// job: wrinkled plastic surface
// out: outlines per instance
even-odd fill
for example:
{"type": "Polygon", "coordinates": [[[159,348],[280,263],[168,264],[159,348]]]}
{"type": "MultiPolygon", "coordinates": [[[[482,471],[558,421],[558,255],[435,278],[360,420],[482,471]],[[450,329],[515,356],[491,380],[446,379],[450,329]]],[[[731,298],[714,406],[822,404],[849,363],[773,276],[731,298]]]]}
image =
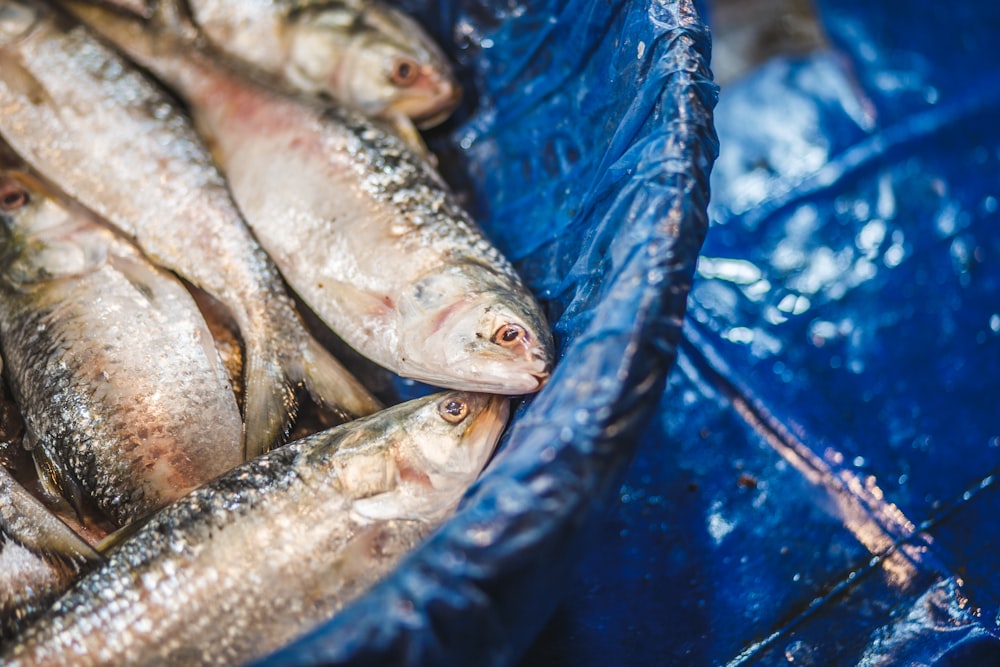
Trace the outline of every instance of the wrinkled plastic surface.
{"type": "Polygon", "coordinates": [[[711,223],[693,285],[677,366],[620,494],[620,501],[602,526],[569,594],[521,667],[576,665],[1000,665],[997,518],[1000,514],[1000,205],[1000,62],[995,55],[1000,6],[990,2],[916,4],[898,1],[828,0],[819,8],[834,49],[805,58],[774,60],[722,90],[715,116],[721,151],[712,175],[711,223]]]}
{"type": "Polygon", "coordinates": [[[717,91],[707,69],[708,35],[690,1],[552,0],[502,3],[461,1],[410,7],[449,48],[462,67],[467,104],[432,140],[446,175],[468,199],[470,209],[544,302],[555,331],[560,361],[548,386],[520,406],[498,454],[455,517],[401,564],[396,572],[326,626],[264,662],[269,665],[507,665],[516,662],[557,605],[603,511],[614,501],[639,434],[651,417],[674,359],[695,261],[707,227],[708,174],[717,149],[711,117],[717,91]]]}

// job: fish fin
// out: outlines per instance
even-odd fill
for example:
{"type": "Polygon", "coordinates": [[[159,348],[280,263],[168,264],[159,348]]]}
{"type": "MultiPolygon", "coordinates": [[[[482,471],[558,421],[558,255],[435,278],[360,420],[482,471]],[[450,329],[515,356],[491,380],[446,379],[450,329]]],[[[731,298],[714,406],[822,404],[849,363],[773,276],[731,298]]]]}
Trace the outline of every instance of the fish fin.
{"type": "Polygon", "coordinates": [[[107,535],[97,543],[96,548],[97,552],[103,556],[116,549],[133,536],[151,520],[158,513],[154,513],[135,519],[123,527],[107,535]]]}
{"type": "Polygon", "coordinates": [[[297,411],[294,383],[283,370],[270,361],[273,357],[267,358],[247,347],[244,374],[244,457],[248,461],[280,445],[297,411]]]}
{"type": "Polygon", "coordinates": [[[342,412],[348,419],[369,415],[383,408],[382,404],[329,352],[310,336],[306,340],[301,351],[303,372],[302,381],[312,397],[316,402],[336,412],[342,412]]]}
{"type": "Polygon", "coordinates": [[[418,546],[432,526],[421,521],[377,521],[357,526],[350,539],[346,541],[339,553],[336,565],[336,575],[341,581],[349,582],[370,580],[373,563],[386,564],[395,562],[418,546]]]}
{"type": "Polygon", "coordinates": [[[360,313],[367,317],[374,317],[383,318],[396,317],[394,307],[389,297],[380,298],[371,292],[359,288],[347,281],[326,279],[323,283],[338,295],[338,299],[350,305],[349,312],[360,313]]]}
{"type": "Polygon", "coordinates": [[[404,508],[405,503],[397,490],[386,492],[354,500],[352,504],[350,512],[352,519],[362,524],[368,524],[375,521],[383,521],[409,518],[404,508]]]}
{"type": "Polygon", "coordinates": [[[155,301],[158,282],[164,279],[151,264],[137,257],[124,255],[119,252],[113,252],[108,255],[108,263],[124,277],[134,289],[142,295],[149,302],[155,301]]]}
{"type": "Polygon", "coordinates": [[[74,577],[91,568],[103,560],[101,555],[10,476],[5,470],[0,470],[0,494],[4,495],[0,507],[0,535],[22,546],[61,572],[74,577]]]}
{"type": "Polygon", "coordinates": [[[45,495],[57,504],[67,503],[71,512],[75,515],[80,522],[84,523],[83,491],[71,474],[49,450],[47,446],[36,438],[32,437],[29,430],[26,434],[26,440],[33,442],[30,449],[40,484],[45,495]]]}
{"type": "Polygon", "coordinates": [[[28,100],[34,106],[46,105],[57,109],[57,107],[44,85],[22,64],[17,56],[0,50],[0,67],[4,72],[4,85],[8,88],[12,89],[28,100]]]}

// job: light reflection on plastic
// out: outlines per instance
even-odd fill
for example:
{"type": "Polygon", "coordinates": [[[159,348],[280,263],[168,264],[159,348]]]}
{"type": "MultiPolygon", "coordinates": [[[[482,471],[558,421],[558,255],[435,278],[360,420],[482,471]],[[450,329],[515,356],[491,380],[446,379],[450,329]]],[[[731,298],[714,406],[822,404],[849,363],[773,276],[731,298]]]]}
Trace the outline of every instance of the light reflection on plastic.
{"type": "Polygon", "coordinates": [[[718,503],[713,503],[712,510],[707,519],[707,530],[717,546],[735,527],[735,522],[725,519],[719,512],[718,503]]]}
{"type": "Polygon", "coordinates": [[[822,247],[816,250],[808,260],[808,267],[800,275],[789,281],[789,286],[804,294],[816,294],[825,287],[836,283],[852,263],[853,253],[850,249],[835,254],[830,248],[822,247]]]}
{"type": "Polygon", "coordinates": [[[698,274],[707,279],[716,279],[734,283],[740,285],[748,285],[756,283],[761,279],[761,270],[754,263],[744,260],[706,257],[702,256],[698,259],[697,268],[698,274]]]}
{"type": "Polygon", "coordinates": [[[870,259],[874,257],[885,238],[887,227],[885,222],[881,219],[876,218],[867,223],[858,233],[855,242],[856,246],[866,257],[870,259]]]}
{"type": "Polygon", "coordinates": [[[807,311],[811,304],[810,300],[804,296],[799,296],[788,294],[780,301],[777,307],[780,311],[794,315],[798,315],[807,311]]]}
{"type": "MultiPolygon", "coordinates": [[[[895,550],[896,541],[914,535],[916,527],[895,504],[887,502],[874,477],[869,475],[864,482],[853,470],[839,467],[844,458],[842,453],[829,447],[822,458],[783,427],[774,428],[775,422],[766,416],[763,420],[758,408],[752,410],[742,397],[733,398],[733,407],[774,449],[787,463],[791,465],[809,482],[827,491],[834,502],[844,526],[874,555],[882,557],[881,563],[892,585],[901,588],[907,587],[917,573],[916,563],[920,563],[920,553],[914,550],[895,550]]],[[[852,461],[855,465],[864,464],[864,458],[859,456],[852,461]]]]}
{"type": "Polygon", "coordinates": [[[764,319],[769,323],[773,325],[778,325],[788,321],[788,318],[781,313],[778,309],[772,306],[767,306],[763,313],[764,319]]]}
{"type": "Polygon", "coordinates": [[[752,343],[754,339],[754,332],[752,329],[745,327],[733,327],[722,334],[723,338],[733,343],[746,344],[752,343]]]}
{"type": "Polygon", "coordinates": [[[771,283],[765,279],[761,279],[751,284],[747,285],[742,288],[743,293],[752,301],[758,301],[760,300],[771,291],[771,283]]]}
{"type": "Polygon", "coordinates": [[[894,268],[901,264],[904,258],[905,253],[901,244],[895,244],[889,247],[884,256],[884,263],[889,268],[894,268]]]}
{"type": "Polygon", "coordinates": [[[957,205],[953,203],[944,207],[937,216],[935,220],[935,226],[939,234],[943,237],[947,237],[955,233],[958,226],[957,223],[959,210],[957,205]]]}
{"type": "Polygon", "coordinates": [[[896,200],[892,185],[892,175],[887,172],[881,175],[879,179],[878,194],[876,205],[877,216],[885,220],[889,220],[895,217],[896,213],[896,200]]]}

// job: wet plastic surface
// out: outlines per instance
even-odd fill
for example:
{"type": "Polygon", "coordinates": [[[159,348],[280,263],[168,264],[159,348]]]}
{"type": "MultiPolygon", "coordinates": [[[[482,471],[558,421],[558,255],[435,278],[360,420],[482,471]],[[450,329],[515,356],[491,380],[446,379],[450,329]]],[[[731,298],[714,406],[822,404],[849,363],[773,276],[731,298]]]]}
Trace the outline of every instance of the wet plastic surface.
{"type": "Polygon", "coordinates": [[[712,176],[711,221],[691,296],[678,365],[620,494],[620,504],[605,523],[569,595],[521,665],[974,665],[999,664],[996,518],[1000,502],[995,475],[1000,462],[1000,215],[1000,63],[985,44],[1000,28],[1000,10],[986,2],[915,9],[910,2],[830,2],[819,7],[836,51],[772,62],[721,91],[716,117],[721,152],[712,176]]]}
{"type": "Polygon", "coordinates": [[[503,451],[456,518],[387,581],[320,632],[275,657],[269,664],[778,665],[1000,664],[997,579],[1000,446],[1000,124],[1000,67],[987,46],[1000,31],[1000,10],[988,2],[942,5],[914,12],[909,2],[828,2],[819,7],[835,51],[771,62],[723,91],[715,117],[722,149],[712,177],[711,220],[682,329],[680,319],[693,259],[704,233],[705,180],[715,146],[709,122],[714,90],[699,65],[708,44],[689,3],[577,2],[439,5],[422,14],[439,34],[456,43],[476,105],[437,137],[451,180],[474,195],[473,210],[550,306],[563,358],[550,386],[520,410],[503,451]],[[679,361],[652,412],[675,351],[679,361]]]}

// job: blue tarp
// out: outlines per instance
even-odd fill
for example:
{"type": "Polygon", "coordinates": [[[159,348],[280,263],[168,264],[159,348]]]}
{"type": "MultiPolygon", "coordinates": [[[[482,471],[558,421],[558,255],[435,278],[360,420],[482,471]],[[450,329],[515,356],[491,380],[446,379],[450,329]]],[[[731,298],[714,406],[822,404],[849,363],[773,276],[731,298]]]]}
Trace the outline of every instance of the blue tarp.
{"type": "Polygon", "coordinates": [[[995,475],[1000,464],[1000,106],[1000,62],[992,45],[1000,31],[1000,11],[995,3],[838,2],[819,5],[833,50],[771,61],[722,91],[715,116],[721,151],[712,176],[711,222],[691,295],[679,362],[620,494],[620,504],[607,518],[571,592],[523,665],[977,665],[1000,664],[997,518],[1000,502],[995,475]]]}
{"type": "Polygon", "coordinates": [[[561,360],[550,386],[521,405],[499,455],[456,515],[390,577],[328,625],[271,659],[267,664],[434,665],[933,665],[1000,664],[1000,591],[995,579],[1000,449],[1000,122],[1000,68],[990,43],[1000,34],[1000,7],[986,2],[936,4],[843,0],[819,5],[833,48],[804,57],[775,59],[721,91],[713,129],[708,34],[690,1],[583,0],[489,3],[408,4],[447,45],[461,66],[468,97],[458,116],[432,138],[446,174],[544,301],[556,331],[561,360]]]}

